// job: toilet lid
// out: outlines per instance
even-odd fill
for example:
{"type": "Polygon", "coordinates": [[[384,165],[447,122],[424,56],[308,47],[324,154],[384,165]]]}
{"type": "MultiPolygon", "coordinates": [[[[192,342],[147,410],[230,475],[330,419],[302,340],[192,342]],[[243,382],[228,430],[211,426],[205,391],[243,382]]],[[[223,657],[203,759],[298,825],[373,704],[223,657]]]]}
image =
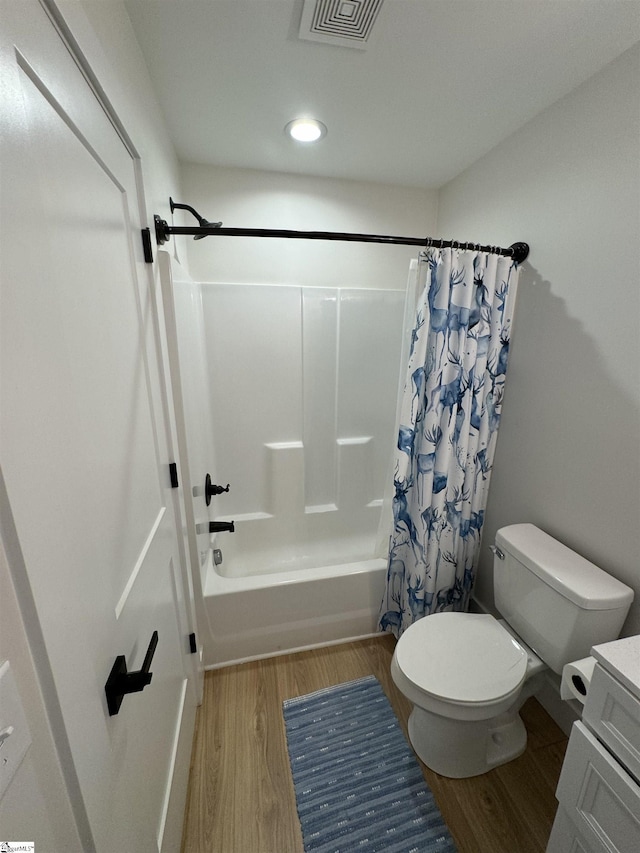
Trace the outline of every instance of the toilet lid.
{"type": "Polygon", "coordinates": [[[510,634],[490,615],[462,613],[438,613],[418,620],[405,631],[398,642],[395,653],[397,664],[404,675],[424,692],[447,701],[465,703],[479,703],[495,701],[515,690],[521,683],[526,673],[527,655],[510,634]]]}

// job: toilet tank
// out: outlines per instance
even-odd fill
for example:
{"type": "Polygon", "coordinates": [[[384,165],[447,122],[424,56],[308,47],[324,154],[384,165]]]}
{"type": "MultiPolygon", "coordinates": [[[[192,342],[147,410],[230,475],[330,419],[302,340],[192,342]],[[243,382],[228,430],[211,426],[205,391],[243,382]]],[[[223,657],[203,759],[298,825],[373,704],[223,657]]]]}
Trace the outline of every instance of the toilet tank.
{"type": "Polygon", "coordinates": [[[494,558],[494,591],[496,607],[516,632],[556,673],[560,674],[565,663],[587,657],[593,645],[617,639],[634,596],[633,590],[536,527],[531,524],[515,524],[497,530],[495,542],[498,550],[494,558]]]}

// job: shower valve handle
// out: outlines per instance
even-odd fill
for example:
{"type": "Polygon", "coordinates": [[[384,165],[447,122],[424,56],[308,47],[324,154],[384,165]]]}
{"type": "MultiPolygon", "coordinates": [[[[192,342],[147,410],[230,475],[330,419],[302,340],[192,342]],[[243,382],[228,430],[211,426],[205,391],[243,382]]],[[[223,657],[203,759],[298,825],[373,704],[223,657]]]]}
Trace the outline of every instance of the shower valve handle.
{"type": "Polygon", "coordinates": [[[209,473],[207,472],[205,482],[205,497],[206,505],[209,506],[213,495],[218,495],[225,492],[229,492],[230,484],[225,487],[218,485],[212,483],[209,473]]]}

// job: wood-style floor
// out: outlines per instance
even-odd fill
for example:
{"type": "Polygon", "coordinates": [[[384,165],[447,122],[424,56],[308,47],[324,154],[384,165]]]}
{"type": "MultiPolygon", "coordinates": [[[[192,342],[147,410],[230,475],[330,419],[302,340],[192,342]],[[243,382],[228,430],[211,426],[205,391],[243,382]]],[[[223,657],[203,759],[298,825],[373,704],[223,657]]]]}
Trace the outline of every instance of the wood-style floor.
{"type": "MultiPolygon", "coordinates": [[[[304,853],[288,759],[281,701],[373,673],[381,682],[406,735],[406,722],[412,706],[393,684],[389,671],[395,640],[389,634],[371,639],[268,659],[209,672],[206,676],[204,701],[198,713],[183,839],[183,853],[304,853]]],[[[556,809],[554,793],[567,742],[565,736],[536,700],[529,700],[521,712],[529,733],[528,748],[522,757],[483,776],[460,780],[443,778],[422,765],[424,774],[461,853],[544,853],[556,809]]]]}

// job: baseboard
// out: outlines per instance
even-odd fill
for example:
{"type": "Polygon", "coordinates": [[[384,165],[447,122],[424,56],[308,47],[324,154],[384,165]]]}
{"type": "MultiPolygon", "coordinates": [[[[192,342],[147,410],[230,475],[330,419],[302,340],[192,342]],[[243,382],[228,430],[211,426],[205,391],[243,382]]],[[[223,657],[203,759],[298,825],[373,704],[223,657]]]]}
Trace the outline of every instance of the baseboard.
{"type": "Polygon", "coordinates": [[[469,602],[469,612],[482,613],[486,614],[495,615],[495,614],[479,600],[472,597],[469,602]]]}

